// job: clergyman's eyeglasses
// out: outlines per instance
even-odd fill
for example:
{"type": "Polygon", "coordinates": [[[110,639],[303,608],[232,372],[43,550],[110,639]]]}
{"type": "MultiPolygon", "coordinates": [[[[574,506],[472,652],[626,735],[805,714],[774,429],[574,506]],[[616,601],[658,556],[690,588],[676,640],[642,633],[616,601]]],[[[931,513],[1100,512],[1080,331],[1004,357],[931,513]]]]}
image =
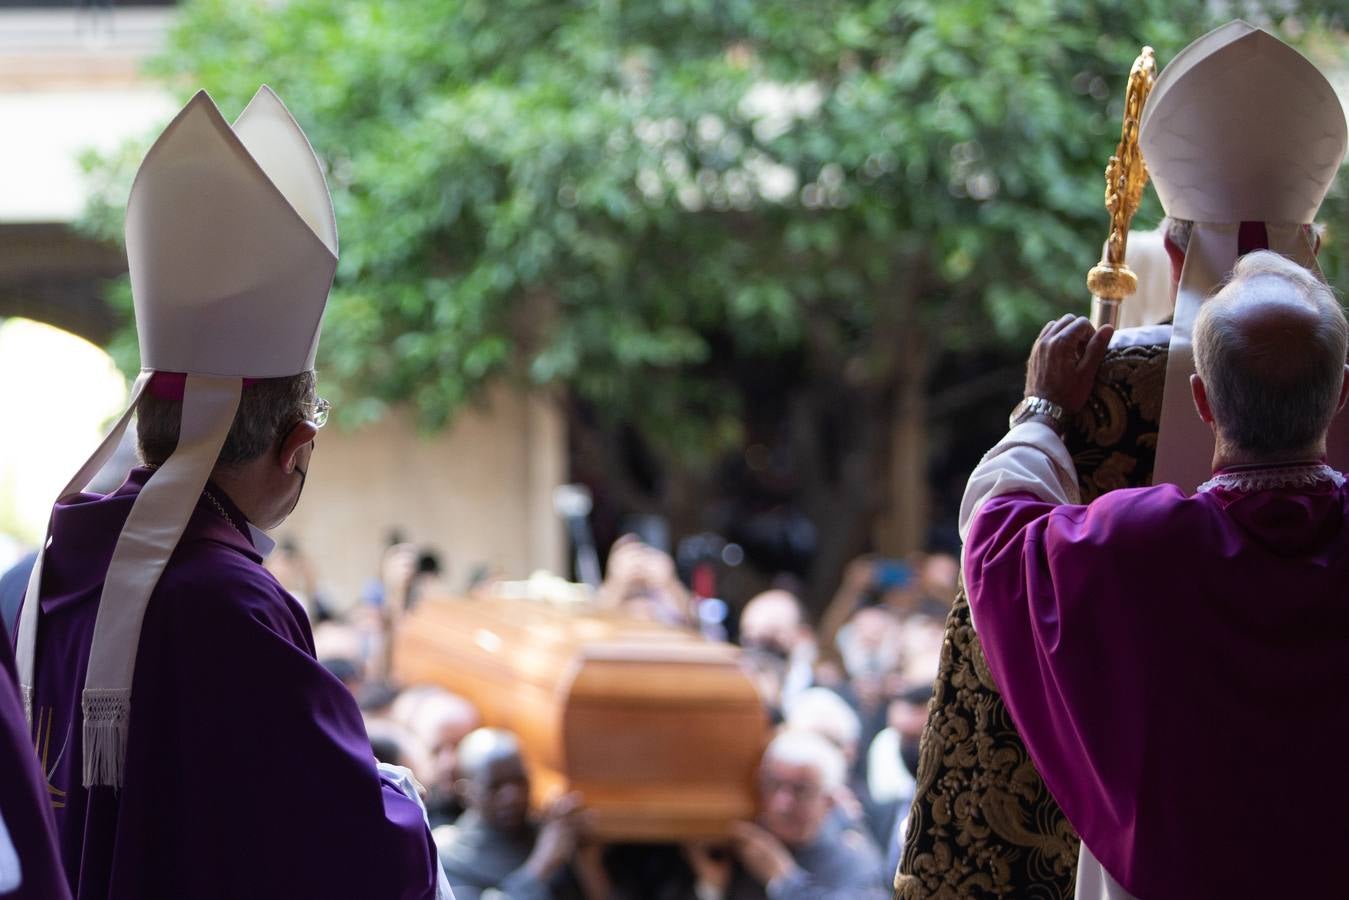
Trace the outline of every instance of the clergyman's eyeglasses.
{"type": "Polygon", "coordinates": [[[308,421],[317,429],[322,429],[326,424],[330,415],[332,404],[326,399],[319,397],[315,400],[313,408],[308,417],[308,421]]]}

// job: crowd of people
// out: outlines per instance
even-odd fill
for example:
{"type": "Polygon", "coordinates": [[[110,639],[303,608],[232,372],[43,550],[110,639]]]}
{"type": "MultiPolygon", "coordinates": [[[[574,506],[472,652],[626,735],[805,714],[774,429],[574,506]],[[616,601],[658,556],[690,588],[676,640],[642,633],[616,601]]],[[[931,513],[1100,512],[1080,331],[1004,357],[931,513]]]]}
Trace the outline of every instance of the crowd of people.
{"type": "MultiPolygon", "coordinates": [[[[772,736],[759,768],[757,818],[737,824],[723,840],[677,846],[597,843],[588,836],[584,797],[566,793],[531,806],[530,754],[517,735],[487,723],[471,701],[432,684],[399,685],[390,677],[389,638],[404,613],[421,602],[460,602],[493,594],[490,579],[455,587],[429,553],[406,542],[385,549],[377,574],[344,609],[321,589],[322,578],[294,545],[281,546],[267,564],[310,611],[319,661],[353,693],[362,711],[375,756],[382,762],[409,767],[424,786],[427,813],[442,863],[457,897],[565,898],[578,897],[744,898],[773,897],[885,897],[902,849],[905,818],[913,798],[919,746],[941,645],[943,621],[954,597],[957,566],[953,556],[935,554],[903,562],[863,556],[850,564],[817,624],[788,576],[761,593],[730,605],[741,666],[760,694],[772,736]]],[[[669,554],[626,535],[613,546],[595,605],[676,627],[698,628],[697,599],[681,583],[669,554]]]]}

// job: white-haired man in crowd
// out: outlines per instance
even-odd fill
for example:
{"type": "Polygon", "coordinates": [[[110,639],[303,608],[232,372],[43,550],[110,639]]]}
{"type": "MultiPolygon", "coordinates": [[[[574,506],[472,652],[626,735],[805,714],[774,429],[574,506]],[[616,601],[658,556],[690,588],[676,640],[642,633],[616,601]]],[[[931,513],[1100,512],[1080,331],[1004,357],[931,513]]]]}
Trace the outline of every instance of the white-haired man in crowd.
{"type": "Polygon", "coordinates": [[[475,706],[464,698],[433,686],[420,686],[404,692],[394,704],[391,715],[393,719],[408,728],[425,748],[429,756],[430,767],[421,777],[427,789],[425,800],[430,824],[433,829],[454,822],[463,812],[462,799],[454,787],[458,778],[457,763],[457,748],[468,734],[481,726],[481,717],[475,706]]]}
{"type": "Polygon", "coordinates": [[[857,830],[826,827],[835,796],[846,778],[846,763],[841,751],[824,737],[810,732],[785,730],[772,741],[765,752],[760,769],[760,805],[757,823],[741,822],[735,826],[729,852],[706,843],[687,848],[696,879],[695,891],[698,900],[877,900],[889,897],[880,858],[871,840],[857,830]]]}
{"type": "Polygon", "coordinates": [[[827,688],[817,687],[807,689],[797,696],[786,710],[785,727],[789,730],[815,733],[829,741],[843,754],[848,773],[836,795],[831,818],[838,827],[857,827],[863,829],[879,846],[888,840],[894,827],[897,806],[895,802],[877,803],[868,785],[867,766],[857,765],[861,751],[862,725],[857,713],[840,695],[827,688]]]}
{"type": "Polygon", "coordinates": [[[772,589],[756,595],[748,601],[741,614],[739,624],[741,645],[750,649],[762,651],[782,660],[785,666],[780,701],[785,708],[797,694],[814,684],[813,667],[817,657],[816,640],[803,603],[795,594],[783,589],[772,589]]]}

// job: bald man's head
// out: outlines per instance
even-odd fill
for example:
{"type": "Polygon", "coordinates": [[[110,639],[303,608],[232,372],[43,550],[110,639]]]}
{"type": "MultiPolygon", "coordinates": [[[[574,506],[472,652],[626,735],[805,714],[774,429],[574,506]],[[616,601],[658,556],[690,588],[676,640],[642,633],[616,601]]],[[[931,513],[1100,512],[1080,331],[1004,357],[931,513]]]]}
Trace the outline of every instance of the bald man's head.
{"type": "Polygon", "coordinates": [[[1344,380],[1349,326],[1332,290],[1309,271],[1274,252],[1260,251],[1239,259],[1229,282],[1202,307],[1194,328],[1195,362],[1219,438],[1229,446],[1257,458],[1309,452],[1321,446],[1339,403],[1344,380]]]}
{"type": "Polygon", "coordinates": [[[743,646],[770,651],[786,657],[801,641],[809,638],[809,631],[801,601],[788,591],[775,589],[759,593],[747,603],[740,617],[740,638],[743,646]]]}
{"type": "Polygon", "coordinates": [[[518,740],[513,733],[500,729],[480,728],[467,735],[459,745],[459,788],[466,807],[474,810],[492,827],[510,831],[523,827],[526,822],[529,808],[530,781],[525,769],[518,740]]]}
{"type": "Polygon", "coordinates": [[[461,775],[466,778],[481,778],[492,764],[504,759],[519,759],[521,754],[518,740],[514,734],[503,729],[487,728],[479,728],[470,733],[459,744],[459,766],[461,775]]]}

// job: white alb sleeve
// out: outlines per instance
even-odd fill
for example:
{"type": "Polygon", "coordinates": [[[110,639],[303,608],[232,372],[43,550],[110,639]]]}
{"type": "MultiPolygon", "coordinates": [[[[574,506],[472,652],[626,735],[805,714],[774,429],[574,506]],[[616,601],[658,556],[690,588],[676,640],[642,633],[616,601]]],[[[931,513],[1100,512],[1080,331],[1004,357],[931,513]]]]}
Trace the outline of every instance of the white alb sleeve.
{"type": "Polygon", "coordinates": [[[1072,460],[1060,436],[1050,427],[1038,422],[1026,422],[1013,427],[983,458],[972,472],[962,499],[959,517],[959,535],[964,542],[974,518],[985,501],[993,497],[1014,492],[1029,492],[1048,502],[1059,504],[1074,504],[1079,502],[1079,490],[1072,460]]]}
{"type": "MultiPolygon", "coordinates": [[[[1038,422],[1026,422],[1016,426],[986,454],[972,472],[962,500],[959,518],[959,532],[962,542],[966,540],[972,523],[983,503],[996,496],[1016,492],[1029,492],[1047,502],[1057,504],[1076,504],[1080,496],[1072,460],[1060,436],[1050,427],[1038,422]]],[[[971,608],[971,627],[979,631],[971,608]]],[[[965,566],[962,551],[962,571],[965,566]]]]}

